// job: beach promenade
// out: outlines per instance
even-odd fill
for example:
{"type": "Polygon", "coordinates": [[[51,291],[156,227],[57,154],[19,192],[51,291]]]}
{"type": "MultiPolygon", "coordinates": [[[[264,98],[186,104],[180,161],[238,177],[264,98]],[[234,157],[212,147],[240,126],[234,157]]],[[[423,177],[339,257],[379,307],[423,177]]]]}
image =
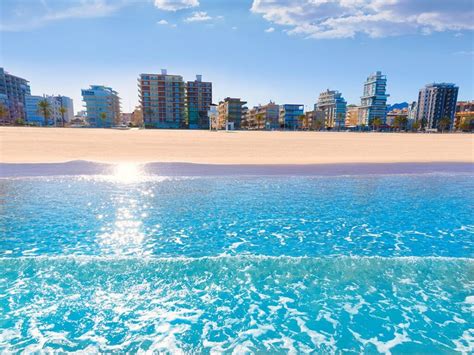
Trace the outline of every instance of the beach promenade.
{"type": "Polygon", "coordinates": [[[46,128],[0,127],[0,163],[30,163],[63,162],[75,160],[84,160],[100,162],[180,162],[210,164],[320,164],[343,163],[449,162],[474,162],[474,136],[470,134],[425,134],[401,133],[304,132],[252,131],[215,132],[192,130],[137,130],[46,128]]]}

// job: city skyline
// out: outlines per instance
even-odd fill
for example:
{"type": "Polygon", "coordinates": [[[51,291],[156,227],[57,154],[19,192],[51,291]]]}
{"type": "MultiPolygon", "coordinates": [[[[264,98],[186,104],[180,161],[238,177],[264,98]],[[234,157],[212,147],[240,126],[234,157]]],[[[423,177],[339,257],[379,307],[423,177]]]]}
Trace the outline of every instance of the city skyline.
{"type": "Polygon", "coordinates": [[[339,91],[349,104],[359,104],[364,82],[369,74],[381,70],[387,78],[388,103],[417,101],[419,89],[430,82],[453,82],[459,87],[458,100],[471,100],[474,95],[472,62],[473,56],[472,5],[467,1],[453,1],[448,4],[436,1],[409,6],[406,1],[398,1],[389,9],[368,0],[362,6],[341,8],[343,2],[334,1],[333,7],[311,5],[305,1],[281,1],[273,4],[265,1],[237,1],[230,3],[202,0],[112,1],[98,0],[70,2],[48,0],[38,4],[22,1],[4,1],[1,16],[2,66],[11,73],[30,80],[32,95],[64,95],[74,99],[76,112],[82,108],[81,89],[92,85],[104,85],[114,88],[122,99],[123,112],[131,112],[138,103],[137,79],[140,73],[157,73],[164,67],[172,75],[182,75],[185,81],[194,80],[196,74],[200,74],[213,84],[213,101],[217,103],[226,97],[241,97],[250,107],[270,102],[304,104],[309,110],[317,100],[319,93],[327,89],[339,91]],[[356,27],[350,27],[341,16],[356,10],[368,16],[378,16],[377,25],[367,19],[352,19],[359,22],[356,27]],[[337,31],[319,18],[323,12],[336,23],[341,23],[337,31]],[[408,26],[403,17],[416,16],[416,24],[408,26]],[[295,5],[307,11],[299,15],[292,10],[295,5]],[[393,29],[398,20],[400,31],[393,29]]]}

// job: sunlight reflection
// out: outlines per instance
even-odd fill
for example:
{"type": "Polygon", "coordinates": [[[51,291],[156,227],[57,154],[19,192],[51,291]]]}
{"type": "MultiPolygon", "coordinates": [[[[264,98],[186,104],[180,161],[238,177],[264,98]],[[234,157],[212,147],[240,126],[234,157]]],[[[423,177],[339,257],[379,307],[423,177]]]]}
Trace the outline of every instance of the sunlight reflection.
{"type": "Polygon", "coordinates": [[[144,174],[142,166],[138,164],[132,163],[121,163],[116,165],[113,172],[112,177],[114,181],[121,183],[132,183],[137,182],[141,180],[144,174]]]}

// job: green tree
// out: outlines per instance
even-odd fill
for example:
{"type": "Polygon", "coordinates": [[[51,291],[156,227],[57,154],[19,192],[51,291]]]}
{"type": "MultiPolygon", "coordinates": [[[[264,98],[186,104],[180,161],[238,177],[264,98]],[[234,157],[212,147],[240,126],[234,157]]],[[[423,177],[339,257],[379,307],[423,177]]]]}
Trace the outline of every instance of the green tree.
{"type": "Polygon", "coordinates": [[[9,111],[7,107],[2,103],[0,103],[0,119],[1,123],[3,123],[7,120],[5,120],[9,113],[9,111]]]}
{"type": "Polygon", "coordinates": [[[303,114],[298,116],[299,128],[304,130],[305,126],[306,115],[303,114]]]}
{"type": "Polygon", "coordinates": [[[420,121],[416,121],[414,122],[413,122],[412,126],[412,130],[416,132],[417,131],[420,129],[421,125],[420,121]]]}
{"type": "Polygon", "coordinates": [[[257,128],[257,130],[261,129],[261,125],[264,120],[264,115],[261,113],[255,116],[257,128]]]}
{"type": "Polygon", "coordinates": [[[61,124],[63,128],[65,125],[65,113],[67,113],[67,108],[62,106],[59,109],[59,111],[61,115],[61,124]]]}
{"type": "Polygon", "coordinates": [[[463,131],[470,131],[472,128],[474,121],[474,119],[469,118],[465,118],[467,119],[464,119],[460,126],[460,130],[463,131]]]}
{"type": "Polygon", "coordinates": [[[378,130],[381,125],[382,125],[382,121],[380,117],[375,117],[372,122],[373,130],[379,131],[378,130]]]}
{"type": "Polygon", "coordinates": [[[445,117],[441,119],[438,124],[438,128],[440,129],[442,133],[447,129],[449,129],[449,128],[451,124],[451,119],[449,117],[445,117]]]}
{"type": "Polygon", "coordinates": [[[45,98],[38,102],[38,106],[37,111],[44,119],[44,125],[47,126],[48,126],[49,122],[49,118],[51,117],[52,111],[50,102],[46,99],[45,98]]]}
{"type": "Polygon", "coordinates": [[[99,116],[100,116],[102,127],[105,128],[105,124],[107,117],[107,113],[105,112],[101,112],[99,116]]]}
{"type": "Polygon", "coordinates": [[[406,128],[408,121],[407,117],[399,115],[394,118],[394,127],[396,127],[399,131],[403,129],[406,130],[406,128]]]}
{"type": "Polygon", "coordinates": [[[315,119],[313,123],[313,126],[315,130],[319,131],[324,127],[324,123],[323,120],[319,119],[315,119]]]}

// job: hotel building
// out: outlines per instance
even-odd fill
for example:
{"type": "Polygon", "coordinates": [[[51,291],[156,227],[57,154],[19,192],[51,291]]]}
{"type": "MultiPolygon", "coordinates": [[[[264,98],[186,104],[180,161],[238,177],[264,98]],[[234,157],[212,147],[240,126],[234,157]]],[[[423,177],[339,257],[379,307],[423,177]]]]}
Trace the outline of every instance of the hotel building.
{"type": "Polygon", "coordinates": [[[109,128],[119,124],[120,122],[120,99],[116,91],[109,87],[97,85],[91,85],[89,89],[83,89],[82,92],[83,101],[84,101],[87,114],[87,119],[90,126],[100,128],[109,128]],[[103,113],[105,113],[105,118],[101,118],[103,113]]]}
{"type": "Polygon", "coordinates": [[[416,120],[424,124],[426,129],[438,129],[439,123],[443,118],[450,118],[450,129],[454,128],[454,121],[458,91],[458,87],[450,83],[433,83],[427,85],[419,91],[417,112],[416,116],[416,120]]]}
{"type": "Polygon", "coordinates": [[[379,118],[384,125],[386,121],[387,108],[386,104],[388,96],[386,93],[386,85],[387,81],[386,76],[379,71],[370,75],[365,82],[364,87],[363,95],[361,98],[361,103],[359,111],[359,120],[358,124],[362,126],[370,126],[375,118],[379,118]]]}
{"type": "Polygon", "coordinates": [[[243,106],[247,103],[239,98],[232,98],[228,97],[221,101],[220,101],[217,108],[218,112],[218,125],[217,129],[226,129],[230,126],[230,129],[240,129],[243,116],[243,106]]]}
{"type": "Polygon", "coordinates": [[[464,129],[468,128],[470,130],[474,130],[474,101],[461,101],[456,103],[455,124],[455,129],[464,129]]]}
{"type": "Polygon", "coordinates": [[[168,74],[166,70],[162,69],[160,74],[140,74],[138,81],[140,102],[142,109],[144,125],[148,128],[184,128],[186,125],[186,115],[185,86],[182,76],[168,74]]]}
{"type": "Polygon", "coordinates": [[[10,74],[3,69],[5,68],[0,68],[0,99],[8,109],[8,117],[2,118],[2,123],[7,124],[13,124],[16,119],[26,119],[26,113],[25,106],[26,104],[25,97],[31,94],[29,83],[27,80],[10,74]]]}
{"type": "Polygon", "coordinates": [[[281,126],[285,129],[295,130],[303,127],[300,118],[304,114],[304,105],[300,104],[285,104],[280,106],[279,121],[281,126]]]}
{"type": "Polygon", "coordinates": [[[247,110],[244,118],[248,129],[258,129],[256,130],[267,129],[271,130],[280,128],[279,121],[279,113],[280,109],[279,105],[276,104],[270,100],[269,104],[256,106],[252,108],[247,110]]]}
{"type": "Polygon", "coordinates": [[[320,93],[317,104],[315,104],[315,110],[319,110],[324,112],[324,119],[325,127],[329,129],[339,129],[343,128],[345,124],[346,110],[346,102],[342,96],[338,91],[330,90],[329,89],[324,92],[320,93]]]}
{"type": "Polygon", "coordinates": [[[212,103],[212,82],[202,82],[202,75],[196,75],[196,80],[186,82],[186,99],[187,121],[187,127],[193,129],[209,129],[209,120],[208,113],[210,106],[212,103]]]}
{"type": "Polygon", "coordinates": [[[67,124],[74,118],[73,109],[73,101],[71,98],[64,96],[49,96],[45,95],[41,96],[35,95],[30,95],[25,97],[25,103],[26,121],[31,124],[39,126],[45,126],[45,119],[41,113],[38,105],[41,100],[47,100],[50,106],[50,114],[47,125],[61,126],[67,124]],[[61,107],[65,107],[65,112],[61,113],[61,107]]]}

